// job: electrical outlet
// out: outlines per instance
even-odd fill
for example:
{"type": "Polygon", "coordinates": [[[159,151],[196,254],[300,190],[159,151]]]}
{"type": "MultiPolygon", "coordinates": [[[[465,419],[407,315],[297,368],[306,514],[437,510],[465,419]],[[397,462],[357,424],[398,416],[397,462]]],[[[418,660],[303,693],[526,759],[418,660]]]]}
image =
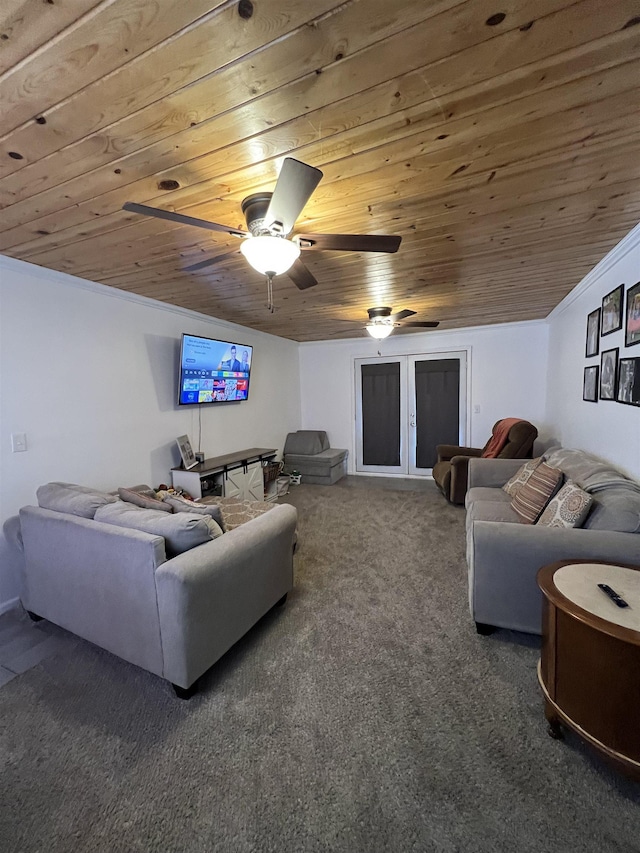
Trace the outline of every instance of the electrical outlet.
{"type": "Polygon", "coordinates": [[[26,433],[11,433],[11,439],[12,451],[13,453],[26,451],[27,447],[26,440],[26,433]]]}

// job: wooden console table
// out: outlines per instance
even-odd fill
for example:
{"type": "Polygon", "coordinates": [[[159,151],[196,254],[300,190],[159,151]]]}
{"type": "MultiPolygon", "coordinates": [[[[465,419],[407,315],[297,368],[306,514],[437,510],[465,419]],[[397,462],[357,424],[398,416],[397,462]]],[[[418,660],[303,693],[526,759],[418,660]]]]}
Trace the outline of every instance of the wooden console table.
{"type": "Polygon", "coordinates": [[[562,737],[562,724],[572,729],[620,771],[640,781],[640,567],[573,560],[554,563],[538,571],[537,580],[543,595],[543,639],[538,674],[545,700],[545,712],[551,737],[562,737]],[[608,584],[630,605],[621,609],[597,587],[598,582],[608,584]]]}
{"type": "Polygon", "coordinates": [[[277,488],[274,481],[269,484],[269,491],[265,497],[265,487],[263,471],[263,463],[273,460],[277,453],[277,449],[265,448],[250,448],[245,450],[207,459],[190,469],[175,468],[171,470],[173,488],[182,488],[194,498],[200,498],[210,495],[215,495],[260,501],[277,499],[277,488]]]}

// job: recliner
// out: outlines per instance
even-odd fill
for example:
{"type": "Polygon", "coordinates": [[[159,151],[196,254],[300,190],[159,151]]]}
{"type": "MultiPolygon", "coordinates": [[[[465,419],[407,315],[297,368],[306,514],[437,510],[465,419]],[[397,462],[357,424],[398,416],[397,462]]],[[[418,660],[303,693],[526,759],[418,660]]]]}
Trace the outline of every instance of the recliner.
{"type": "MultiPolygon", "coordinates": [[[[482,457],[502,419],[494,424],[490,438],[483,448],[478,448],[449,445],[437,445],[438,460],[434,466],[432,473],[434,480],[446,498],[452,503],[460,505],[464,504],[467,487],[469,458],[482,457]]],[[[531,458],[534,442],[538,434],[537,428],[528,421],[520,420],[511,427],[504,445],[495,458],[531,458]]]]}

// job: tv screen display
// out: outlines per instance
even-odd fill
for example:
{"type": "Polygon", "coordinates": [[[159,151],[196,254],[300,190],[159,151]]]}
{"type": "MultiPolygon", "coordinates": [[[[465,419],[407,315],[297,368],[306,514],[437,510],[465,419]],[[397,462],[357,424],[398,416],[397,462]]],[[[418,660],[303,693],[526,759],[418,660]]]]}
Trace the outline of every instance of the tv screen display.
{"type": "Polygon", "coordinates": [[[180,405],[216,403],[247,400],[248,396],[252,359],[252,347],[244,344],[218,340],[183,333],[181,346],[179,389],[178,401],[180,405]]]}

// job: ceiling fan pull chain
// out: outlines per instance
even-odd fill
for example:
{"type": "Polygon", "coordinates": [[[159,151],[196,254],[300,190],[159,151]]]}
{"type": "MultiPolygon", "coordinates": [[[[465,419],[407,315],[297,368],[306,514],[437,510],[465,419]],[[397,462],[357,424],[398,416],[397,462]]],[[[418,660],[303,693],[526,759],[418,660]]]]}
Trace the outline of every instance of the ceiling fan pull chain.
{"type": "Polygon", "coordinates": [[[273,302],[273,292],[272,288],[273,280],[273,276],[267,274],[267,307],[270,313],[274,313],[275,308],[273,302]]]}

